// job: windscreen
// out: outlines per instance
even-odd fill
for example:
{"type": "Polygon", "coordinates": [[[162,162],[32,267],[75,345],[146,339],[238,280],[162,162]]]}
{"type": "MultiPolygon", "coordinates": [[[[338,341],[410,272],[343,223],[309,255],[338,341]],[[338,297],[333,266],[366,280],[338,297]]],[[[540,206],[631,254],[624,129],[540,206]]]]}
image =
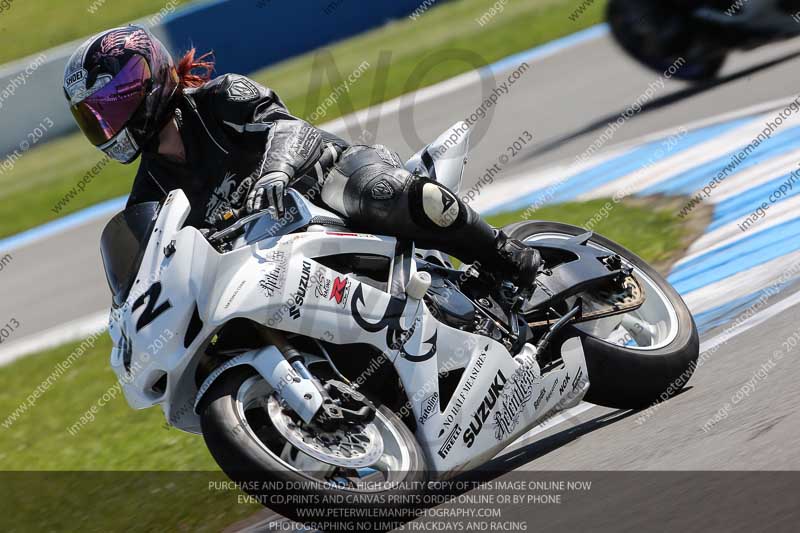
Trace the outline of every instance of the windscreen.
{"type": "Polygon", "coordinates": [[[106,276],[113,296],[114,306],[120,306],[126,300],[135,276],[138,271],[158,213],[160,204],[156,202],[149,202],[132,206],[115,216],[106,226],[101,237],[101,250],[106,276]]]}

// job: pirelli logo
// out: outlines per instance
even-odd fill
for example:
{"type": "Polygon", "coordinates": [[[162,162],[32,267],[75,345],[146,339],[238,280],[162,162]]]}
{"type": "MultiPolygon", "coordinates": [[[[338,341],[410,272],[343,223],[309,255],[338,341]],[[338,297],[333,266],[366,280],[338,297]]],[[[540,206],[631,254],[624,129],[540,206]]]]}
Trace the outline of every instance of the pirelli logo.
{"type": "Polygon", "coordinates": [[[438,451],[438,455],[443,459],[445,459],[451,450],[461,433],[462,429],[460,425],[456,424],[446,438],[443,444],[438,451]]]}

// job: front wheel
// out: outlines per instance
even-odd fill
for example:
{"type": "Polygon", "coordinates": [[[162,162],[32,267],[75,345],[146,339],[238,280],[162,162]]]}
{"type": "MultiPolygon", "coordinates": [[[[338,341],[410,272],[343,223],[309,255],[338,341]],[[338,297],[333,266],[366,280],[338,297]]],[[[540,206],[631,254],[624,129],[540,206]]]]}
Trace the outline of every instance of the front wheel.
{"type": "MultiPolygon", "coordinates": [[[[348,529],[346,514],[335,514],[330,509],[359,508],[365,512],[356,514],[361,520],[380,519],[380,507],[396,506],[399,501],[415,501],[412,492],[422,490],[426,477],[425,459],[413,435],[400,419],[386,407],[378,407],[374,420],[368,424],[332,431],[315,433],[310,427],[300,424],[279,404],[268,383],[250,367],[237,367],[226,372],[212,386],[200,407],[202,431],[207,447],[223,471],[263,504],[294,520],[311,524],[325,523],[325,530],[348,529]]],[[[413,518],[414,507],[409,504],[406,516],[392,515],[400,523],[413,518]]]]}
{"type": "MultiPolygon", "coordinates": [[[[684,301],[667,280],[634,253],[607,238],[594,234],[588,245],[619,255],[624,265],[632,268],[634,275],[644,287],[646,298],[641,307],[626,313],[589,321],[565,328],[563,335],[570,337],[579,336],[582,341],[587,363],[590,387],[585,400],[600,405],[616,408],[641,408],[667,399],[681,390],[692,376],[699,354],[699,336],[692,316],[684,301]]],[[[588,233],[585,229],[563,223],[533,221],[516,224],[505,229],[510,236],[535,247],[537,241],[567,239],[588,233]]]]}

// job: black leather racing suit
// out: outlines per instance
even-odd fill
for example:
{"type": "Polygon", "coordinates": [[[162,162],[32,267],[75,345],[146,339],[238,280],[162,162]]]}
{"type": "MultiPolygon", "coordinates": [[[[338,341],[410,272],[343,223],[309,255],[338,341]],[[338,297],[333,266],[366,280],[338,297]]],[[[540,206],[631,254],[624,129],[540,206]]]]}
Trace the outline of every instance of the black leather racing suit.
{"type": "Polygon", "coordinates": [[[225,211],[241,209],[253,184],[261,177],[273,171],[283,171],[292,178],[291,185],[316,203],[347,217],[353,229],[413,240],[422,248],[435,248],[469,262],[478,261],[488,266],[504,266],[496,249],[497,233],[471,209],[447,189],[430,179],[414,175],[404,169],[398,156],[382,146],[349,146],[345,141],[292,116],[274,92],[245,77],[229,74],[215,79],[196,89],[187,90],[179,98],[176,114],[186,154],[186,163],[176,163],[150,150],[144,151],[128,205],[163,199],[170,190],[181,188],[188,196],[192,209],[187,223],[200,228],[214,226],[225,211]]]}

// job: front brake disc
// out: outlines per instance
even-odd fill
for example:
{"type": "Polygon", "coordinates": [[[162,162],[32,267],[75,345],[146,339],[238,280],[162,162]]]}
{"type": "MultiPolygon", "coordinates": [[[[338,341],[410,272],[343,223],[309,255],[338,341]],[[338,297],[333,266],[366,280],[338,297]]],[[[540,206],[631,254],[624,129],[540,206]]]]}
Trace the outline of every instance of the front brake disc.
{"type": "Polygon", "coordinates": [[[322,462],[339,467],[356,469],[374,465],[383,454],[384,447],[382,438],[375,424],[354,424],[338,428],[333,431],[326,431],[319,427],[306,424],[282,406],[275,395],[271,395],[268,401],[267,412],[276,430],[291,444],[304,453],[322,462]]]}

